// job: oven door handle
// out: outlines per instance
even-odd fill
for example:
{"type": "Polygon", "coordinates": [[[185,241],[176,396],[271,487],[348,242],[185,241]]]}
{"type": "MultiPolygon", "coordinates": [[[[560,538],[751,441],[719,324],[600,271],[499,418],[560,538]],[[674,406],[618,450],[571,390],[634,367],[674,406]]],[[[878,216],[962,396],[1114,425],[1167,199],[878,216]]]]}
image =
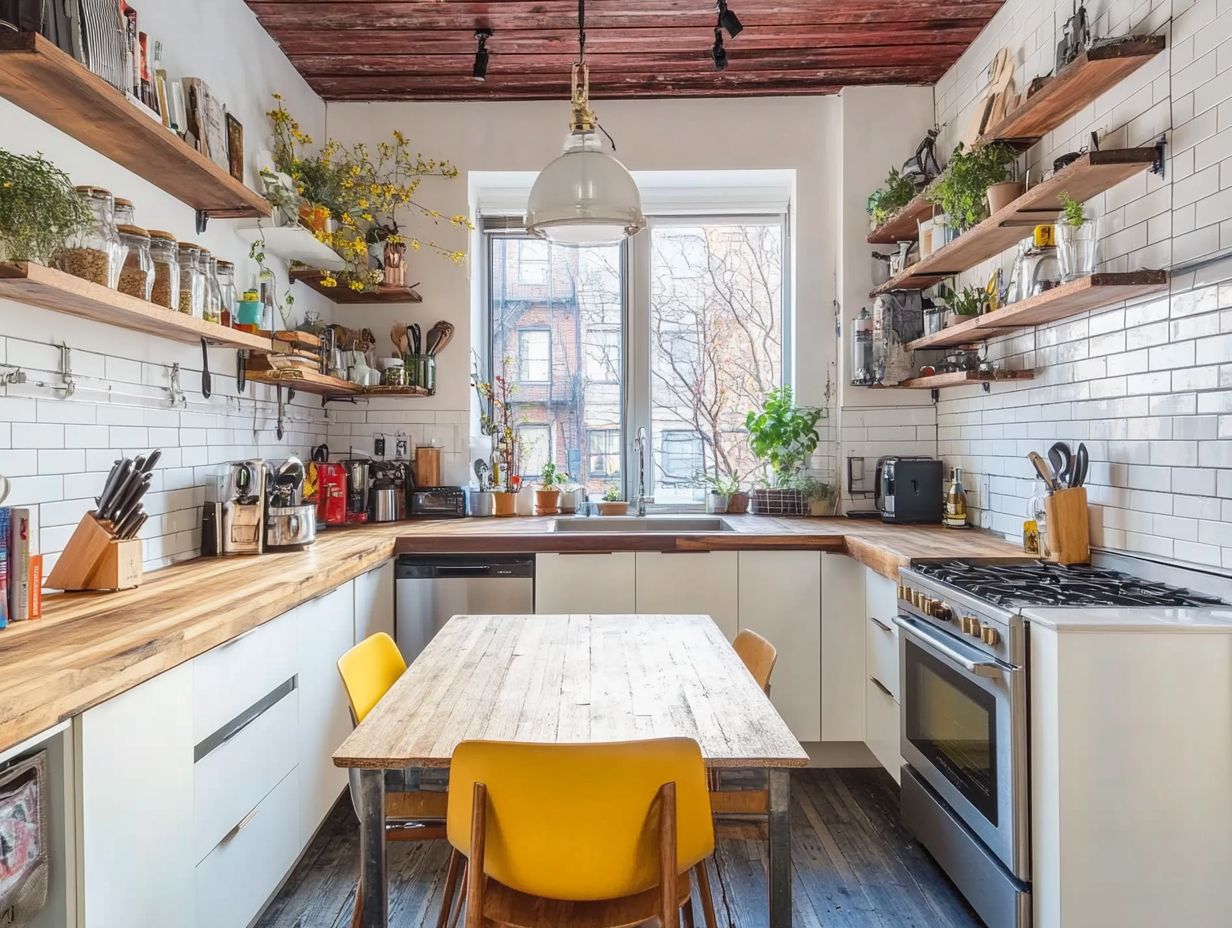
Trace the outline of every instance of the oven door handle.
{"type": "Polygon", "coordinates": [[[923,631],[916,621],[896,615],[892,620],[916,642],[955,663],[974,675],[992,678],[1003,676],[1005,668],[996,660],[973,660],[923,631]]]}

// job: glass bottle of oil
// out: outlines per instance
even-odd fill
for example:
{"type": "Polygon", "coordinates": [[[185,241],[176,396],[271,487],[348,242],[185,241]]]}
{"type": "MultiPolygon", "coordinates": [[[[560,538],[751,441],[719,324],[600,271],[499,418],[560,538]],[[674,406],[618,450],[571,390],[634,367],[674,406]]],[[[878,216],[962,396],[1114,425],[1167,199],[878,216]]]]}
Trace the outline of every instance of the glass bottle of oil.
{"type": "Polygon", "coordinates": [[[962,482],[962,467],[953,467],[951,471],[949,487],[946,492],[944,502],[943,525],[952,528],[968,528],[968,515],[966,494],[962,482]]]}

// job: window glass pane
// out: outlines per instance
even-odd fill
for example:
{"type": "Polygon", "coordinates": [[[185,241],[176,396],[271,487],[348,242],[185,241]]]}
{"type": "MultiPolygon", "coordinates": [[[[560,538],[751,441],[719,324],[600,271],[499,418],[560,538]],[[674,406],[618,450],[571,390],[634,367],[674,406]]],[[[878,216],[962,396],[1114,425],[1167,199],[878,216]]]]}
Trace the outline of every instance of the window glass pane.
{"type": "Polygon", "coordinates": [[[621,245],[577,249],[556,247],[520,234],[492,234],[489,274],[491,369],[498,374],[506,357],[513,386],[513,417],[525,442],[522,472],[527,479],[537,476],[548,457],[592,493],[600,496],[612,479],[619,479],[624,441],[624,271],[621,245]]]}
{"type": "Polygon", "coordinates": [[[697,483],[701,475],[739,474],[744,481],[757,474],[757,463],[746,446],[745,413],[759,405],[765,393],[782,381],[783,226],[780,220],[651,225],[650,310],[650,390],[656,503],[701,502],[706,491],[697,483]]]}

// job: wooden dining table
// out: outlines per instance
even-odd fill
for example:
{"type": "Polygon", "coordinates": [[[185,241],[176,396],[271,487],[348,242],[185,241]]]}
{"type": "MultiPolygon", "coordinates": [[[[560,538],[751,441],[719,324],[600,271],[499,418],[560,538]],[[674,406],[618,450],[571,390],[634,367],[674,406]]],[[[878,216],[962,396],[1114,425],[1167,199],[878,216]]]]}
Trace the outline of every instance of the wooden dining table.
{"type": "Polygon", "coordinates": [[[807,765],[808,756],[712,619],[704,615],[568,615],[460,615],[452,617],[333,756],[336,766],[357,769],[361,826],[361,928],[386,928],[388,905],[384,812],[387,783],[404,783],[407,771],[447,767],[459,742],[475,739],[556,743],[591,743],[685,736],[696,740],[709,770],[765,770],[768,796],[768,902],[770,927],[790,928],[792,916],[789,807],[790,769],[807,765]]]}

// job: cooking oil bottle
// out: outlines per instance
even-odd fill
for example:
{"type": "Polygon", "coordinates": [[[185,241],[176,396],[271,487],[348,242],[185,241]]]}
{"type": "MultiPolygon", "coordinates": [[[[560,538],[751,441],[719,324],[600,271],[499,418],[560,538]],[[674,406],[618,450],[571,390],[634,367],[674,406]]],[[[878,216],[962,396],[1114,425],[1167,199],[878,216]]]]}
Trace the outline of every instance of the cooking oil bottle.
{"type": "Polygon", "coordinates": [[[943,525],[950,528],[968,528],[968,515],[966,494],[962,482],[962,467],[953,467],[951,471],[949,487],[946,492],[944,502],[943,525]]]}

